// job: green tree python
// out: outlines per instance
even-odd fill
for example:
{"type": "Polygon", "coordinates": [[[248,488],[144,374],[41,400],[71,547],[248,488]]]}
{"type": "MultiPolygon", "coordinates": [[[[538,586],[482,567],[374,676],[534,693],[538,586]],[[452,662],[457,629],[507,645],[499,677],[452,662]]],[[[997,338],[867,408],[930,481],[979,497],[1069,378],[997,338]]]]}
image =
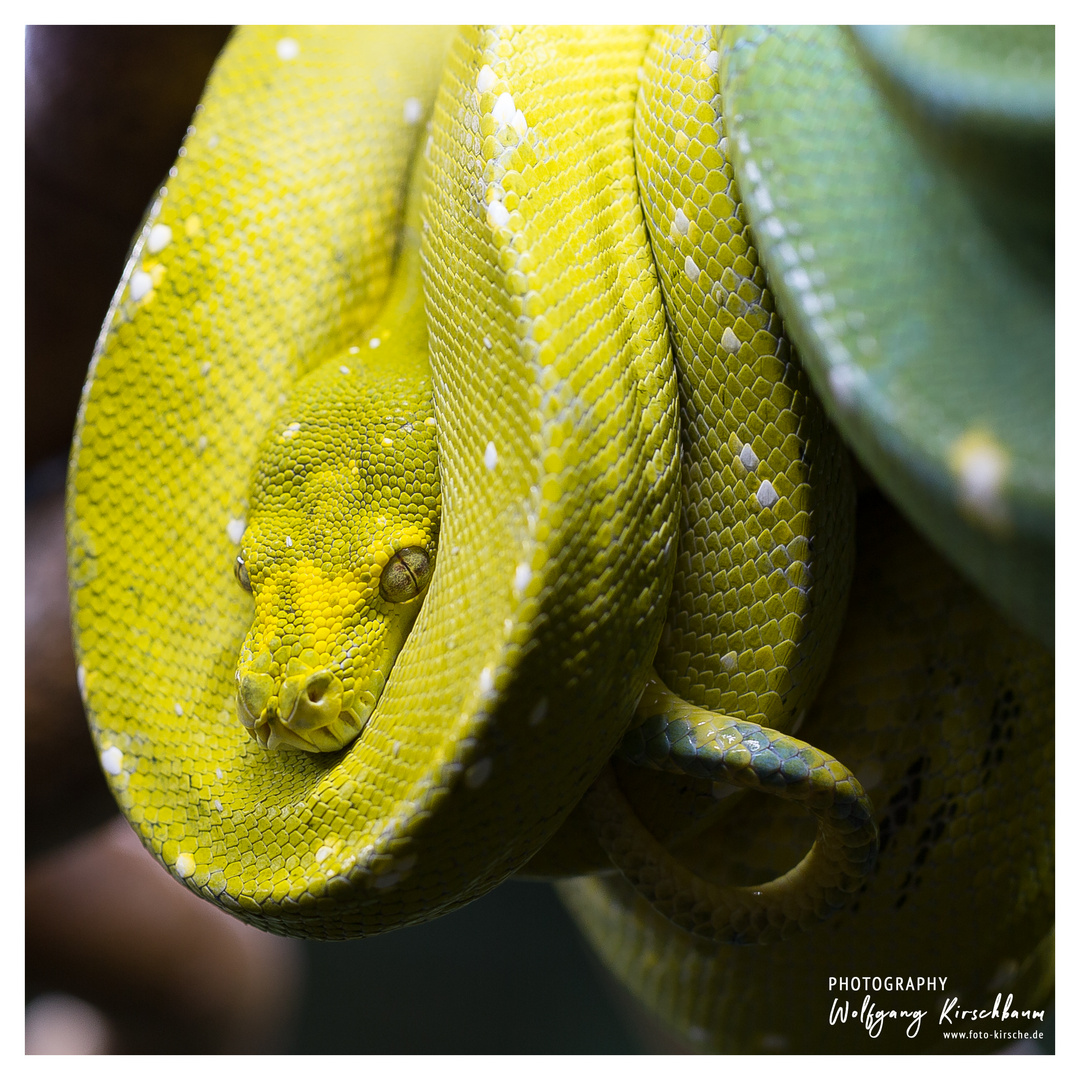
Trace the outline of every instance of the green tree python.
{"type": "Polygon", "coordinates": [[[1016,85],[984,89],[999,40],[808,29],[491,28],[462,30],[266,28],[238,31],[218,62],[179,156],[140,230],[93,358],[72,453],[68,505],[70,572],[81,686],[105,773],[126,816],[157,859],[192,890],[255,925],[281,933],[341,939],[438,917],[518,872],[553,877],[596,949],[643,1001],[698,1046],[734,1050],[851,1048],[851,1033],[827,1021],[831,974],[942,974],[973,1000],[1001,987],[1042,1000],[1052,982],[1052,392],[1052,214],[1039,199],[1053,140],[1052,37],[1048,106],[1037,38],[1006,54],[1016,85]],[[1002,194],[963,148],[1010,157],[1021,131],[1031,212],[1002,214],[1002,194]],[[944,557],[866,487],[858,512],[846,444],[944,557]]]}

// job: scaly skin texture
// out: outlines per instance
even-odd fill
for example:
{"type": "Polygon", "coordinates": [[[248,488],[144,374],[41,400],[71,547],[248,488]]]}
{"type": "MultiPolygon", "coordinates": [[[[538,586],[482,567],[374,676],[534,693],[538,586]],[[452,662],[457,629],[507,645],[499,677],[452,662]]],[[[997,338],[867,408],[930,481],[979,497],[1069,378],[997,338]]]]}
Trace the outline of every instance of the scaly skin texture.
{"type": "Polygon", "coordinates": [[[878,835],[870,802],[857,778],[840,762],[800,740],[750,722],[730,719],[689,705],[655,679],[649,682],[637,711],[638,724],[625,737],[619,749],[620,761],[757,791],[802,804],[819,822],[815,846],[799,864],[774,880],[755,883],[753,887],[729,888],[704,878],[671,854],[640,821],[622,793],[613,767],[603,772],[583,802],[599,843],[622,875],[668,919],[700,938],[734,944],[762,944],[792,936],[842,909],[866,883],[876,861],[878,835]]]}
{"type": "Polygon", "coordinates": [[[680,386],[681,500],[680,543],[672,600],[656,666],[668,687],[697,705],[787,731],[819,689],[843,619],[854,554],[852,532],[853,489],[848,458],[790,348],[749,232],[723,131],[724,117],[715,68],[717,41],[708,27],[657,30],[646,54],[635,116],[635,153],[641,197],[670,318],[680,386]]]}
{"type": "MultiPolygon", "coordinates": [[[[220,61],[182,156],[141,234],[96,352],[73,450],[69,510],[73,602],[85,695],[103,764],[123,809],[159,861],[192,889],[255,924],[278,932],[331,938],[370,934],[434,917],[477,896],[515,871],[610,869],[606,849],[676,922],[692,904],[693,949],[652,909],[612,928],[633,943],[620,952],[596,928],[625,897],[614,885],[577,886],[568,895],[603,951],[640,988],[678,956],[712,956],[700,938],[766,942],[831,911],[865,882],[877,827],[915,875],[949,825],[906,836],[845,768],[851,725],[812,730],[807,718],[842,628],[853,559],[853,491],[847,459],[785,337],[741,207],[718,90],[724,55],[711,31],[498,27],[413,37],[392,31],[241,30],[220,61]],[[810,849],[812,835],[754,795],[719,800],[718,777],[765,788],[784,783],[824,815],[821,836],[838,851],[808,902],[798,869],[776,888],[740,891],[782,898],[777,910],[716,916],[732,890],[778,877],[810,849]],[[690,763],[671,776],[681,739],[665,737],[664,761],[632,760],[634,738],[669,707],[643,695],[655,656],[658,674],[691,704],[690,763]],[[407,231],[395,286],[388,285],[410,157],[418,162],[419,253],[407,231]],[[416,327],[416,261],[422,268],[431,393],[404,349],[416,327]],[[741,837],[755,835],[765,858],[744,858],[741,837]],[[733,842],[728,821],[752,808],[733,842]]],[[[718,1034],[732,1022],[723,1005],[736,992],[762,1005],[769,981],[752,976],[744,989],[719,988],[698,1005],[718,1034]]],[[[1041,723],[1048,684],[1044,659],[1024,653],[1025,709],[1041,723]]],[[[1048,861],[1030,891],[1031,942],[1046,933],[1048,861]]],[[[870,740],[904,722],[870,703],[854,722],[870,740]]],[[[649,1000],[686,1031],[686,1014],[668,982],[649,1000]]],[[[832,936],[800,935],[814,963],[827,962],[832,936]]],[[[871,754],[867,791],[896,802],[871,754]]],[[[887,893],[904,907],[912,889],[892,876],[887,893]]],[[[994,947],[975,957],[980,972],[1004,955],[994,947]]],[[[850,666],[838,693],[860,693],[850,666]]]]}
{"type": "Polygon", "coordinates": [[[381,311],[396,247],[407,169],[448,37],[447,32],[271,30],[238,33],[212,78],[181,157],[138,242],[97,351],[74,450],[69,512],[72,588],[84,694],[107,774],[121,806],[149,849],[189,886],[233,911],[296,933],[317,922],[323,936],[345,935],[349,922],[323,912],[333,895],[399,872],[380,841],[382,820],[430,769],[416,762],[418,743],[371,733],[361,761],[262,751],[237,720],[235,666],[256,609],[231,576],[246,519],[255,458],[288,389],[305,370],[371,340],[364,331],[381,311]],[[179,775],[190,800],[177,800],[172,786],[179,775]],[[264,263],[273,257],[282,275],[268,275],[264,263]]]}
{"type": "MultiPolygon", "coordinates": [[[[333,755],[262,750],[237,719],[235,666],[256,607],[230,576],[251,509],[248,493],[260,441],[272,439],[284,392],[300,371],[369,343],[375,312],[353,300],[364,331],[321,292],[370,270],[381,239],[395,235],[409,158],[442,65],[444,33],[425,44],[406,35],[256,30],[239,33],[216,71],[180,162],[136,249],[98,352],[74,450],[70,513],[75,610],[89,714],[117,798],[150,849],[191,888],[262,927],[329,938],[372,933],[435,916],[480,894],[516,869],[551,836],[613,751],[639,696],[661,629],[673,569],[678,492],[674,368],[632,173],[633,86],[648,33],[629,30],[598,51],[596,35],[566,42],[561,94],[547,105],[525,85],[518,92],[546,139],[508,148],[478,143],[471,131],[490,123],[497,96],[476,93],[477,71],[515,43],[490,30],[457,42],[447,62],[430,141],[423,255],[429,280],[443,273],[449,298],[429,319],[442,507],[437,566],[419,615],[360,738],[333,755]],[[474,212],[477,187],[511,163],[524,185],[545,192],[512,240],[474,212]],[[270,224],[301,251],[281,248],[283,275],[321,251],[328,261],[284,311],[263,263],[275,249],[254,242],[270,224]],[[581,157],[576,173],[564,168],[581,132],[550,121],[604,79],[620,89],[589,115],[593,146],[608,171],[581,157]],[[547,343],[539,297],[554,310],[573,310],[588,283],[597,295],[547,343]],[[245,154],[279,171],[241,212],[234,204],[252,181],[245,154]],[[371,171],[388,192],[365,205],[356,180],[371,171]],[[572,268],[535,254],[573,248],[585,243],[572,268]],[[194,264],[206,267],[203,300],[189,296],[194,264]],[[160,361],[152,359],[165,340],[191,343],[160,361]],[[430,256],[452,244],[465,266],[430,256]],[[110,465],[130,484],[116,491],[110,465]],[[339,138],[363,124],[367,138],[339,138]],[[326,171],[347,150],[347,168],[326,171]]],[[[267,584],[253,545],[254,589],[267,584]]]]}
{"type": "Polygon", "coordinates": [[[298,382],[258,453],[247,525],[237,563],[237,579],[255,596],[256,617],[241,649],[237,670],[237,703],[240,720],[264,748],[286,745],[309,751],[337,751],[352,742],[368,720],[420,608],[435,561],[439,512],[438,460],[420,276],[418,198],[412,198],[394,287],[362,344],[352,346],[298,382]]]}
{"type": "Polygon", "coordinates": [[[721,81],[731,121],[728,135],[750,222],[791,333],[797,336],[808,372],[842,435],[885,491],[954,564],[1028,632],[1053,644],[1054,420],[1054,346],[1053,219],[1053,28],[1030,28],[1017,41],[1007,28],[977,32],[997,48],[974,47],[967,33],[909,34],[894,74],[909,80],[911,65],[935,71],[953,107],[895,108],[896,88],[863,70],[855,40],[839,27],[729,28],[724,29],[721,81]],[[1009,116],[994,100],[1011,92],[1021,111],[1009,116]],[[953,63],[973,77],[958,82],[953,63]]]}
{"type": "MultiPolygon", "coordinates": [[[[1000,1050],[1001,1040],[946,1042],[940,1032],[990,1024],[938,1023],[944,1001],[957,996],[962,1009],[991,1009],[997,994],[1014,995],[1014,1009],[1043,1009],[1053,977],[1053,948],[1042,946],[1053,927],[1053,658],[1038,642],[1017,632],[876,494],[859,506],[860,554],[847,622],[829,676],[803,727],[804,736],[831,748],[864,782],[876,808],[882,835],[877,869],[854,903],[814,932],[762,948],[734,948],[703,941],[666,920],[617,875],[576,879],[558,887],[579,925],[605,962],[641,1001],[697,1049],[731,1053],[949,1053],[1000,1050]],[[944,976],[934,991],[868,994],[875,1009],[928,1009],[916,1038],[907,1037],[908,1020],[886,1020],[872,1040],[859,1016],[865,994],[829,985],[829,977],[944,976]],[[852,1005],[847,1022],[829,1022],[833,999],[852,1005]]],[[[658,840],[704,877],[737,887],[770,878],[806,848],[807,823],[788,802],[751,795],[720,799],[701,781],[668,782],[637,793],[635,808],[658,840]]],[[[1046,1030],[1043,1024],[1012,1021],[999,1027],[1046,1030]]]]}
{"type": "MultiPolygon", "coordinates": [[[[667,911],[666,896],[695,911],[695,931],[723,940],[762,941],[796,932],[844,905],[873,866],[877,833],[861,785],[838,761],[755,721],[787,722],[819,682],[836,634],[821,631],[845,600],[850,558],[850,484],[844,451],[835,436],[821,441],[824,421],[788,351],[752,248],[745,242],[731,170],[719,152],[696,190],[673,200],[672,181],[701,158],[700,139],[719,130],[719,117],[694,129],[695,140],[676,139],[671,124],[691,114],[687,100],[709,99],[716,72],[705,59],[711,36],[700,30],[694,42],[656,34],[648,47],[660,61],[645,67],[636,109],[637,167],[662,268],[684,390],[680,472],[685,481],[680,564],[661,663],[697,654],[697,685],[714,666],[718,700],[742,718],[738,722],[688,705],[652,680],[636,711],[654,732],[658,721],[676,734],[648,745],[678,745],[655,766],[702,771],[804,802],[821,820],[820,842],[803,866],[768,887],[721,894],[669,860],[633,817],[613,782],[599,782],[586,804],[599,841],[623,872],[667,911]],[[676,210],[696,263],[690,293],[660,226],[660,208],[676,210]],[[699,750],[692,761],[682,751],[684,717],[692,717],[699,750]],[[706,559],[719,568],[710,591],[697,572],[706,559]],[[715,244],[725,231],[729,242],[711,259],[702,251],[705,235],[715,244]],[[731,438],[718,446],[709,419],[719,416],[731,438]],[[813,537],[829,555],[812,558],[813,537]],[[727,529],[709,529],[713,517],[726,519],[727,529]],[[745,529],[745,543],[732,542],[734,528],[745,529]],[[831,467],[833,482],[827,489],[820,476],[831,467]]],[[[448,310],[475,286],[459,235],[439,254],[444,189],[455,190],[456,177],[441,178],[440,136],[455,129],[436,120],[431,148],[417,162],[395,286],[365,351],[324,364],[300,382],[260,451],[238,575],[256,597],[256,621],[241,652],[237,677],[240,718],[262,745],[325,751],[343,749],[363,730],[421,600],[407,558],[420,565],[425,586],[434,560],[436,457],[419,276],[420,184],[433,160],[428,223],[434,238],[427,255],[433,311],[448,310]]],[[[505,292],[523,294],[534,315],[518,328],[520,353],[544,355],[545,307],[559,296],[544,271],[563,272],[558,260],[534,254],[529,210],[542,203],[546,175],[524,176],[518,191],[508,178],[529,146],[526,112],[543,131],[548,109],[560,114],[559,65],[540,52],[547,32],[533,31],[504,38],[515,60],[512,80],[460,45],[504,140],[486,197],[488,225],[508,271],[505,292]]],[[[457,335],[434,344],[448,382],[473,367],[457,335]]],[[[579,43],[633,59],[633,37],[607,33],[581,34],[579,43]]],[[[626,312],[648,329],[649,306],[633,303],[626,312]]],[[[576,41],[564,32],[559,43],[573,64],[576,41]]],[[[492,441],[484,466],[494,472],[499,456],[492,441]]],[[[617,513],[607,523],[614,534],[624,530],[617,513]]]]}

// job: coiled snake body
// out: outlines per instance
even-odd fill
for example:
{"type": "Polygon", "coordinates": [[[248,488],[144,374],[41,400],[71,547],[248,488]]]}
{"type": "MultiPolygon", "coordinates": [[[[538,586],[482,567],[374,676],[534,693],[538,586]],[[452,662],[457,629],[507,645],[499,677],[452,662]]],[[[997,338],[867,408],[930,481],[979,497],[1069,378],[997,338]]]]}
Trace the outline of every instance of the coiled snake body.
{"type": "MultiPolygon", "coordinates": [[[[87,708],[116,797],[151,851],[189,887],[258,926],[323,938],[372,933],[435,916],[475,897],[511,873],[623,872],[564,887],[590,936],[656,1008],[703,1040],[768,1049],[771,1027],[733,1044],[734,999],[760,1001],[769,964],[817,972],[845,932],[865,960],[877,945],[859,938],[860,909],[885,900],[915,913],[911,955],[933,956],[940,940],[916,896],[939,862],[980,861],[990,801],[1012,829],[1025,827],[1008,796],[1018,768],[975,750],[986,733],[935,705],[917,724],[896,717],[902,700],[938,701],[942,679],[973,689],[958,709],[995,716],[995,739],[1035,756],[1025,775],[1049,768],[1044,743],[1017,736],[1022,724],[1045,725],[1050,703],[1047,654],[1021,639],[1002,666],[959,676],[972,644],[907,656],[925,628],[918,573],[894,580],[906,559],[939,575],[930,594],[958,596],[944,641],[994,640],[976,595],[911,543],[882,553],[897,615],[868,629],[867,695],[852,687],[850,645],[818,695],[843,624],[853,556],[854,495],[846,453],[787,344],[740,208],[716,89],[721,49],[709,30],[536,29],[445,32],[238,32],[215,72],[176,167],[146,221],[95,355],[73,454],[69,517],[74,614],[87,708]],[[724,798],[725,779],[805,802],[820,818],[815,852],[784,878],[814,840],[758,795],[724,798]],[[753,950],[737,988],[717,974],[719,942],[765,942],[795,938],[753,950]],[[906,697],[876,665],[932,673],[906,697]],[[913,864],[901,885],[888,862],[872,874],[879,826],[885,854],[913,864]],[[393,285],[389,284],[410,159],[415,173],[393,285]],[[672,963],[698,980],[689,999],[672,963]],[[412,363],[427,337],[432,369],[412,363]]],[[[957,980],[988,981],[1006,959],[1024,960],[1048,931],[1049,863],[1043,838],[1010,913],[1005,951],[960,947],[957,980]]],[[[1015,881],[998,856],[990,867],[997,896],[1015,881]]],[[[808,1029],[796,1014],[781,1039],[808,1029]]]]}

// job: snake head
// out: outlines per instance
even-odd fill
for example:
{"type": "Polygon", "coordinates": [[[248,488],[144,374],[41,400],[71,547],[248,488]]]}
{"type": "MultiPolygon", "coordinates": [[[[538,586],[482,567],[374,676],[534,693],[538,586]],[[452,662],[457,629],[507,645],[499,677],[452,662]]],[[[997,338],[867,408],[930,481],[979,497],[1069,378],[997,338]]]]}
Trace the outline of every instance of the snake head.
{"type": "Polygon", "coordinates": [[[242,648],[236,670],[238,718],[264,749],[288,746],[315,752],[335,751],[349,744],[362,730],[377,703],[392,666],[419,610],[434,561],[433,544],[388,544],[364,566],[329,575],[303,556],[253,575],[252,590],[256,598],[256,616],[242,648]]]}
{"type": "Polygon", "coordinates": [[[255,612],[235,669],[238,718],[255,740],[266,749],[288,746],[319,753],[341,749],[355,739],[370,717],[422,603],[434,566],[439,504],[436,448],[429,399],[385,401],[385,384],[358,387],[335,367],[328,374],[304,379],[261,450],[236,575],[241,585],[254,596],[255,612]]]}

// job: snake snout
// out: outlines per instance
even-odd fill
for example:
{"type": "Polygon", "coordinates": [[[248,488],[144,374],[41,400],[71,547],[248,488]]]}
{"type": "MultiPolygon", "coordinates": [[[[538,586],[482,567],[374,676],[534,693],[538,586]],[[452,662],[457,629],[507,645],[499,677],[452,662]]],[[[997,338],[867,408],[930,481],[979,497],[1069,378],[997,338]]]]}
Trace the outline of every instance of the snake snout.
{"type": "Polygon", "coordinates": [[[242,667],[237,670],[237,703],[239,719],[263,749],[273,750],[280,746],[289,746],[311,752],[323,752],[341,749],[356,737],[370,713],[371,707],[355,709],[347,702],[344,685],[332,668],[323,666],[313,669],[293,658],[289,663],[283,678],[276,680],[266,672],[242,667]]]}
{"type": "Polygon", "coordinates": [[[304,732],[326,727],[336,719],[341,710],[343,693],[343,685],[329,668],[322,669],[291,676],[283,681],[279,697],[279,710],[283,722],[296,732],[304,732]]]}

